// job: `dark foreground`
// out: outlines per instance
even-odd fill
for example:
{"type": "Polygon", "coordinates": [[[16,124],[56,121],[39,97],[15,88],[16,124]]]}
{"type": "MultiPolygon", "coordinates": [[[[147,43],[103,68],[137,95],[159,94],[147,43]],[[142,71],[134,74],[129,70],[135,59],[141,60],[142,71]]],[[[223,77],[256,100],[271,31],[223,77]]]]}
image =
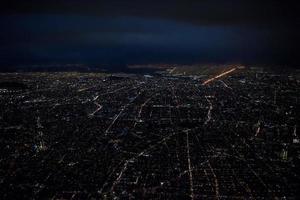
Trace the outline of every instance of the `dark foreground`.
{"type": "Polygon", "coordinates": [[[299,163],[300,153],[298,132],[299,118],[300,82],[294,77],[245,69],[219,80],[214,81],[207,85],[201,85],[203,79],[164,77],[160,76],[154,77],[133,76],[125,77],[112,77],[102,74],[50,73],[1,74],[0,105],[0,199],[163,199],[299,199],[299,163]]]}

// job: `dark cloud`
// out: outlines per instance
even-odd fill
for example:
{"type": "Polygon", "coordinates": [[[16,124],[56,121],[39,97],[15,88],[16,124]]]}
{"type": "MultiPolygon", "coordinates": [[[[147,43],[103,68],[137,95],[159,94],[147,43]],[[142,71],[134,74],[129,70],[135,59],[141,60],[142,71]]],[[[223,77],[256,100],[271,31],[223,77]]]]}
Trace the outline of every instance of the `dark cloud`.
{"type": "Polygon", "coordinates": [[[288,25],[293,26],[299,25],[299,16],[298,14],[299,6],[296,1],[252,0],[206,0],[202,1],[198,0],[166,0],[162,1],[154,0],[109,0],[105,1],[101,0],[91,0],[87,1],[79,0],[54,0],[50,1],[30,0],[22,1],[12,0],[1,6],[2,13],[39,13],[74,14],[106,16],[129,16],[166,18],[172,20],[181,20],[193,23],[224,24],[233,24],[237,23],[257,25],[280,25],[284,26],[288,25]]]}
{"type": "Polygon", "coordinates": [[[3,31],[0,32],[0,53],[1,63],[20,62],[45,62],[49,61],[94,62],[103,62],[107,63],[116,62],[158,62],[162,61],[177,62],[226,61],[282,63],[296,64],[299,47],[299,25],[298,4],[291,1],[225,0],[208,0],[204,1],[194,0],[167,0],[163,1],[147,0],[133,0],[129,1],[123,0],[107,1],[59,0],[46,1],[34,0],[20,1],[12,0],[1,5],[0,25],[3,31]]]}

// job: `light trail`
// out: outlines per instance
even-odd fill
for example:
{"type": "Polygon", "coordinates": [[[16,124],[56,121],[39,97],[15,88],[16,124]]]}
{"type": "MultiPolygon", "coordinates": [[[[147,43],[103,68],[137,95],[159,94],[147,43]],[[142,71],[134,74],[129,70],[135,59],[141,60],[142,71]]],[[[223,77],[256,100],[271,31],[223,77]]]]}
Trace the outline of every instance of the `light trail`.
{"type": "Polygon", "coordinates": [[[171,74],[175,71],[177,67],[175,67],[173,68],[168,72],[171,74]]]}
{"type": "Polygon", "coordinates": [[[209,123],[212,117],[211,116],[211,112],[213,108],[212,102],[207,98],[210,96],[205,96],[206,99],[209,104],[209,109],[207,113],[207,118],[205,122],[204,123],[205,125],[208,124],[208,121],[209,123]]]}
{"type": "Polygon", "coordinates": [[[142,111],[144,107],[153,97],[153,96],[149,98],[141,105],[137,118],[136,117],[136,122],[134,123],[134,127],[136,127],[137,121],[140,120],[142,111]]]}
{"type": "Polygon", "coordinates": [[[232,90],[232,88],[227,85],[224,81],[220,80],[219,80],[224,86],[224,87],[232,90]]]}
{"type": "Polygon", "coordinates": [[[112,122],[108,127],[105,132],[105,135],[107,135],[110,130],[115,123],[119,117],[130,104],[131,103],[127,104],[125,104],[127,105],[120,109],[122,110],[116,115],[115,116],[112,122]]]}
{"type": "Polygon", "coordinates": [[[226,75],[231,73],[236,70],[237,70],[236,66],[235,68],[233,68],[222,73],[214,77],[209,79],[202,83],[204,84],[201,85],[205,85],[213,81],[226,75]]]}
{"type": "Polygon", "coordinates": [[[186,148],[187,152],[188,168],[189,175],[190,189],[190,198],[193,200],[194,198],[194,192],[193,177],[191,163],[190,152],[189,137],[189,132],[188,132],[189,130],[184,131],[186,132],[186,143],[187,141],[186,148]]]}
{"type": "Polygon", "coordinates": [[[90,86],[92,87],[81,88],[83,89],[78,89],[78,92],[81,92],[89,90],[95,88],[97,86],[90,86]]]}
{"type": "Polygon", "coordinates": [[[214,179],[215,193],[216,199],[220,199],[219,196],[220,196],[219,193],[219,185],[217,177],[209,161],[208,163],[208,167],[209,165],[210,170],[212,173],[214,179]]]}
{"type": "Polygon", "coordinates": [[[92,117],[93,116],[104,107],[96,102],[93,103],[97,106],[97,109],[93,112],[88,115],[92,117]]]}
{"type": "Polygon", "coordinates": [[[255,136],[257,137],[260,132],[260,128],[261,130],[260,125],[257,129],[255,136]]]}
{"type": "Polygon", "coordinates": [[[257,124],[254,125],[257,126],[255,137],[257,137],[261,130],[261,123],[259,120],[257,124]]]}

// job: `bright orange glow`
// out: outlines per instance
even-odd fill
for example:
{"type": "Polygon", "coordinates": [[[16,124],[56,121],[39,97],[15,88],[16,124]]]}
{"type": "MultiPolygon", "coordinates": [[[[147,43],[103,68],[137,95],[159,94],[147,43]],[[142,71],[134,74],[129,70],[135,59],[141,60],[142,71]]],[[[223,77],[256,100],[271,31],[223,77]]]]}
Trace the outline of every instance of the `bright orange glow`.
{"type": "Polygon", "coordinates": [[[234,67],[236,68],[233,68],[218,75],[214,77],[209,79],[202,83],[204,84],[201,85],[205,85],[213,81],[226,75],[236,70],[238,68],[234,67]]]}

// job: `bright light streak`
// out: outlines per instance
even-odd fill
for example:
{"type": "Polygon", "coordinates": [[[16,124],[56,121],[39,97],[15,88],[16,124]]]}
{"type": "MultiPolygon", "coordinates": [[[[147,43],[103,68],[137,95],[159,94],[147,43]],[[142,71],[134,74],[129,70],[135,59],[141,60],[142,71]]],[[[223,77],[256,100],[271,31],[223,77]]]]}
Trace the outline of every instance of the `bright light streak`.
{"type": "Polygon", "coordinates": [[[214,77],[209,79],[202,83],[204,84],[201,85],[205,85],[213,81],[226,75],[236,70],[237,70],[236,66],[235,68],[233,68],[218,75],[214,77]]]}

